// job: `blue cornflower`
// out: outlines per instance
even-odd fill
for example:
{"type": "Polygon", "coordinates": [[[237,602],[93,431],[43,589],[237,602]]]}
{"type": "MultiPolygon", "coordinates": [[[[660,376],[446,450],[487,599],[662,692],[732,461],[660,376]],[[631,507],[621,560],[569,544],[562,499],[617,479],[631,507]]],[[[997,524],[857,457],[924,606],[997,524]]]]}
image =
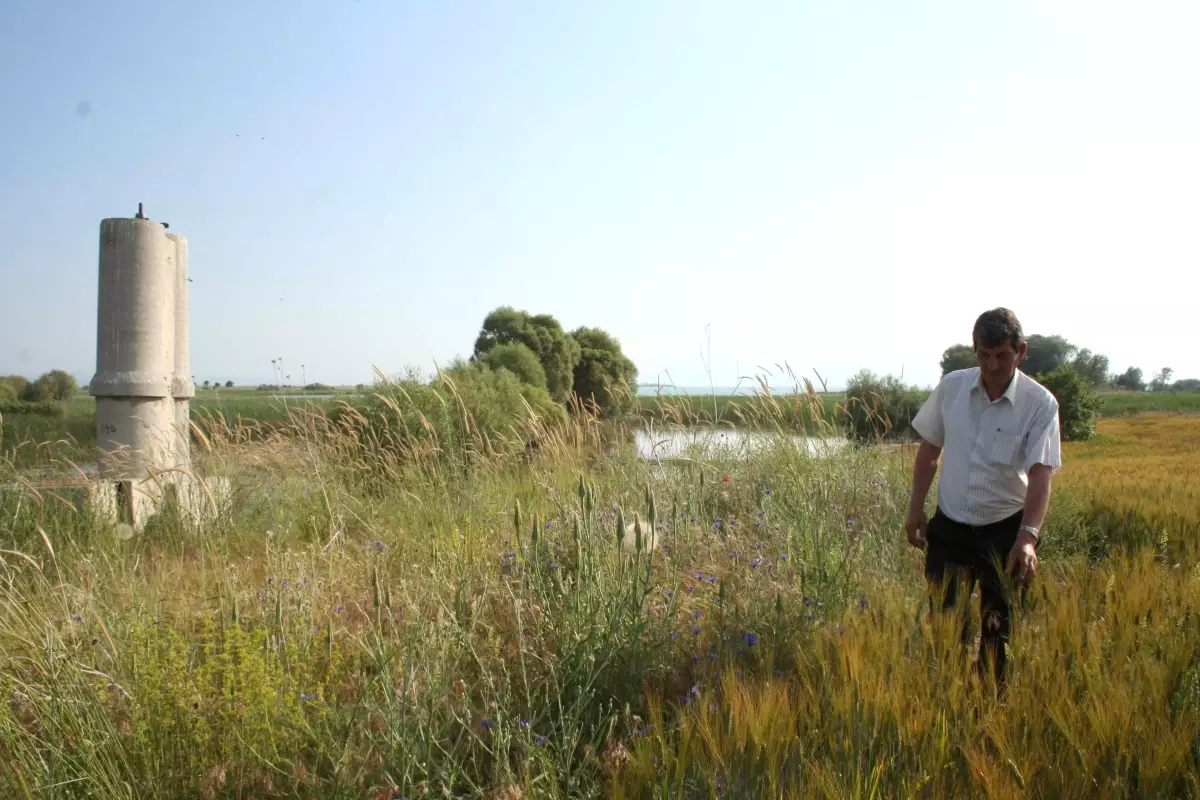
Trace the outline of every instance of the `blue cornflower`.
{"type": "Polygon", "coordinates": [[[496,725],[493,721],[486,719],[480,721],[480,727],[485,730],[493,728],[496,725]]]}
{"type": "Polygon", "coordinates": [[[868,600],[865,598],[860,598],[858,602],[860,608],[866,608],[868,604],[868,600]]]}
{"type": "Polygon", "coordinates": [[[384,550],[384,546],[382,542],[377,540],[373,543],[377,551],[381,552],[384,550]]]}
{"type": "Polygon", "coordinates": [[[307,693],[301,692],[300,697],[301,701],[306,702],[312,701],[316,699],[316,693],[307,693]]]}
{"type": "Polygon", "coordinates": [[[758,633],[748,632],[745,635],[745,641],[748,646],[755,646],[758,642],[758,633]]]}
{"type": "Polygon", "coordinates": [[[694,610],[692,613],[692,617],[697,619],[701,617],[703,613],[699,610],[694,610]]]}
{"type": "Polygon", "coordinates": [[[74,621],[79,622],[83,621],[83,617],[80,615],[74,615],[73,617],[74,621]]]}
{"type": "Polygon", "coordinates": [[[702,628],[696,625],[691,626],[691,631],[693,635],[697,635],[701,632],[702,628]]]}
{"type": "Polygon", "coordinates": [[[756,568],[763,563],[763,559],[759,558],[755,558],[748,564],[752,568],[756,568]]]}
{"type": "Polygon", "coordinates": [[[340,605],[335,608],[335,613],[342,613],[345,607],[340,605]]]}
{"type": "Polygon", "coordinates": [[[546,530],[550,530],[553,526],[553,522],[551,521],[547,521],[544,526],[546,530]]]}
{"type": "Polygon", "coordinates": [[[785,561],[789,559],[789,554],[785,553],[779,556],[780,561],[785,561]]]}
{"type": "Polygon", "coordinates": [[[768,496],[772,495],[774,491],[770,488],[766,488],[765,490],[764,488],[764,494],[768,496]]]}
{"type": "Polygon", "coordinates": [[[718,518],[719,519],[714,519],[713,523],[713,527],[716,529],[720,529],[722,526],[722,520],[718,518]]]}
{"type": "Polygon", "coordinates": [[[677,640],[679,635],[678,632],[672,632],[670,638],[673,640],[677,640]]]}
{"type": "Polygon", "coordinates": [[[761,510],[757,510],[757,516],[761,518],[765,515],[765,511],[761,510]]]}
{"type": "Polygon", "coordinates": [[[545,747],[548,743],[548,739],[543,736],[539,735],[535,737],[535,745],[539,747],[545,747]]]}
{"type": "Polygon", "coordinates": [[[549,565],[550,569],[554,570],[558,568],[557,562],[555,561],[551,561],[549,565]]]}

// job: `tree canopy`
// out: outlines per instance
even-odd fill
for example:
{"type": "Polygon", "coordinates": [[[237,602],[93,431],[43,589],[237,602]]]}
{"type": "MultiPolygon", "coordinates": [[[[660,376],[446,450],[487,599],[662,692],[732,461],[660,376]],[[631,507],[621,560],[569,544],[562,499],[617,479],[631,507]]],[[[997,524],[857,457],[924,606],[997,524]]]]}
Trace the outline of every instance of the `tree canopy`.
{"type": "Polygon", "coordinates": [[[947,348],[944,352],[940,363],[943,376],[951,372],[970,368],[977,365],[976,355],[971,345],[957,344],[947,348]]]}
{"type": "Polygon", "coordinates": [[[543,389],[547,388],[546,374],[535,352],[521,342],[513,341],[494,345],[477,360],[494,370],[506,369],[526,384],[543,389]]]}
{"type": "Polygon", "coordinates": [[[1143,371],[1139,368],[1130,366],[1124,373],[1116,376],[1112,379],[1113,384],[1118,387],[1130,391],[1134,391],[1141,392],[1146,390],[1146,382],[1144,379],[1143,371]]]}
{"type": "Polygon", "coordinates": [[[545,373],[545,384],[552,398],[559,402],[566,402],[572,390],[574,368],[579,359],[579,346],[554,317],[546,314],[531,315],[524,311],[505,305],[489,313],[475,342],[473,360],[480,360],[496,345],[519,342],[535,353],[545,373]]]}
{"type": "Polygon", "coordinates": [[[1061,336],[1057,335],[1049,336],[1036,334],[1032,334],[1027,337],[1028,351],[1021,364],[1022,371],[1029,375],[1035,376],[1051,372],[1062,366],[1070,364],[1078,349],[1061,336]]]}
{"type": "Polygon", "coordinates": [[[573,391],[587,405],[593,405],[603,414],[612,414],[625,410],[632,404],[634,388],[637,380],[637,369],[631,360],[625,356],[618,341],[608,333],[598,328],[580,327],[571,334],[580,349],[580,357],[573,371],[573,391]]]}
{"type": "MultiPolygon", "coordinates": [[[[1020,366],[1021,370],[1032,377],[1051,372],[1063,366],[1070,366],[1094,387],[1104,385],[1109,379],[1109,358],[1085,348],[1080,349],[1061,336],[1032,334],[1027,337],[1028,351],[1020,366]]],[[[973,346],[966,344],[956,344],[944,350],[940,363],[943,376],[949,372],[976,366],[977,362],[973,346]]]]}

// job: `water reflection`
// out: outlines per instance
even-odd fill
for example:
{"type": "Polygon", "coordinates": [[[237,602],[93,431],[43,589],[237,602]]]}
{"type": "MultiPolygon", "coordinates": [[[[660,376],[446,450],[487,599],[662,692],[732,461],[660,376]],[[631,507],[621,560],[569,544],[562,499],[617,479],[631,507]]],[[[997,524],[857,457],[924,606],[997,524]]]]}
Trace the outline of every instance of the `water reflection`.
{"type": "Polygon", "coordinates": [[[797,435],[787,436],[776,433],[734,429],[697,428],[643,428],[635,431],[635,442],[640,457],[653,460],[666,460],[682,458],[717,458],[732,459],[745,458],[766,450],[778,447],[782,441],[805,450],[812,457],[830,456],[848,445],[848,440],[840,438],[805,437],[797,435]]]}

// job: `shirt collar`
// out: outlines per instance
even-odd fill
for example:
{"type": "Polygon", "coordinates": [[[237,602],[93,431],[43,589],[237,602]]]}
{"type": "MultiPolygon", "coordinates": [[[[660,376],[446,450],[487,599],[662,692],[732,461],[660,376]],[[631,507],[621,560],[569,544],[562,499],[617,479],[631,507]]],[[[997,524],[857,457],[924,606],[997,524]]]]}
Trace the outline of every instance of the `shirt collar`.
{"type": "MultiPolygon", "coordinates": [[[[1015,404],[1018,383],[1022,380],[1023,376],[1022,372],[1018,368],[1015,372],[1013,377],[1005,391],[998,400],[1006,398],[1011,405],[1015,404]]],[[[982,383],[982,372],[976,367],[976,377],[970,389],[977,390],[985,399],[990,400],[982,383]]]]}

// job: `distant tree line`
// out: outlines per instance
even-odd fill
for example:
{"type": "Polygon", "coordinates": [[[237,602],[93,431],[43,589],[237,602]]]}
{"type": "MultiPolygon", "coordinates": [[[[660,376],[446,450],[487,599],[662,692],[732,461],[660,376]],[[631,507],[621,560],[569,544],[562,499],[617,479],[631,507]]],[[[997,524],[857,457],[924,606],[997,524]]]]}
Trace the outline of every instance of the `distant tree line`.
{"type": "MultiPolygon", "coordinates": [[[[1132,391],[1200,392],[1200,379],[1171,380],[1174,371],[1170,368],[1162,368],[1148,383],[1141,368],[1130,367],[1120,374],[1109,373],[1110,364],[1108,357],[1085,348],[1080,348],[1058,335],[1050,336],[1034,334],[1027,337],[1028,352],[1021,364],[1022,371],[1034,377],[1050,373],[1063,367],[1069,367],[1086,380],[1093,389],[1111,388],[1132,391]]],[[[955,344],[945,350],[940,363],[943,375],[953,371],[977,366],[973,346],[966,344],[955,344]]]]}

